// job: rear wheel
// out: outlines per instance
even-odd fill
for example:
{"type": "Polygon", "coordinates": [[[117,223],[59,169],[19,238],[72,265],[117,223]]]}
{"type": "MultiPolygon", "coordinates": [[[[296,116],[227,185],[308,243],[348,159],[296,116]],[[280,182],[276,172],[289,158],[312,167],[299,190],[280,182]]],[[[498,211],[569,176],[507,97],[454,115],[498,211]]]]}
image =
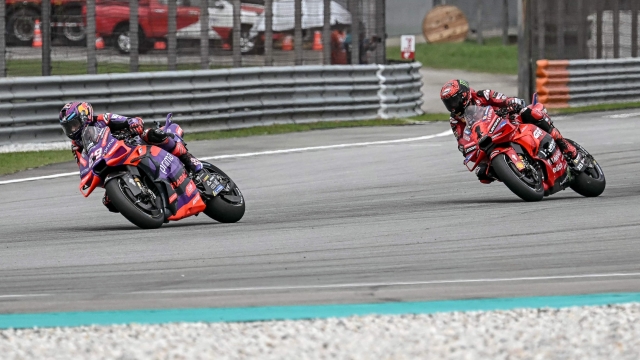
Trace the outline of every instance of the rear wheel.
{"type": "Polygon", "coordinates": [[[159,206],[161,202],[146,194],[136,195],[132,192],[125,180],[121,177],[110,180],[105,186],[107,195],[116,208],[125,218],[138,227],[145,229],[153,229],[161,227],[164,222],[164,210],[159,206]]]}
{"type": "MultiPolygon", "coordinates": [[[[123,23],[118,25],[113,34],[113,44],[116,49],[122,54],[129,54],[131,47],[129,31],[129,24],[123,23]]],[[[139,53],[143,53],[147,52],[150,48],[149,42],[146,38],[141,27],[138,30],[138,45],[139,53]]]]}
{"type": "Polygon", "coordinates": [[[568,141],[587,157],[589,165],[585,170],[578,174],[576,178],[572,182],[570,186],[576,193],[586,197],[596,197],[602,194],[606,186],[606,180],[602,169],[595,159],[579,144],[571,140],[564,138],[568,141]]]}
{"type": "Polygon", "coordinates": [[[222,223],[234,223],[240,220],[243,216],[245,212],[245,202],[242,193],[236,184],[221,170],[215,166],[209,163],[203,162],[204,168],[211,173],[216,173],[224,178],[228,179],[229,183],[228,187],[212,199],[207,201],[204,213],[211,218],[222,223]]]}
{"type": "Polygon", "coordinates": [[[22,8],[12,13],[7,22],[7,28],[8,42],[21,46],[31,46],[33,41],[35,24],[35,20],[39,18],[39,14],[34,10],[26,8],[22,8]]]}
{"type": "Polygon", "coordinates": [[[511,191],[522,199],[529,202],[542,200],[544,196],[544,190],[542,173],[539,169],[529,165],[524,171],[519,171],[513,162],[504,154],[499,154],[493,159],[491,164],[497,176],[511,191]]]}

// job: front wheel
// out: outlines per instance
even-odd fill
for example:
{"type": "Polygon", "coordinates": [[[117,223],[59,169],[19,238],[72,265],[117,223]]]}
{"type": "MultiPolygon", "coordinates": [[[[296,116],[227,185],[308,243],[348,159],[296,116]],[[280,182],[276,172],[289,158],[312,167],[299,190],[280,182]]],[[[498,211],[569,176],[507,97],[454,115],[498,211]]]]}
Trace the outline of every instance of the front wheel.
{"type": "Polygon", "coordinates": [[[240,220],[243,216],[245,212],[245,203],[243,195],[238,187],[224,172],[215,166],[209,163],[203,162],[203,167],[211,173],[215,173],[229,180],[228,189],[224,190],[219,194],[207,202],[204,213],[211,218],[222,223],[234,223],[240,220]]]}
{"type": "Polygon", "coordinates": [[[528,167],[522,172],[518,170],[514,163],[509,160],[505,154],[498,154],[492,161],[492,166],[497,176],[511,191],[522,199],[529,202],[538,201],[542,200],[544,196],[544,187],[542,181],[542,175],[538,168],[528,167]]]}
{"type": "Polygon", "coordinates": [[[606,186],[606,180],[602,168],[590,154],[579,144],[571,140],[564,138],[568,141],[587,157],[589,161],[589,166],[579,174],[577,176],[571,183],[570,187],[577,193],[586,197],[596,197],[602,194],[606,186]]]}
{"type": "Polygon", "coordinates": [[[155,229],[161,227],[164,223],[164,213],[163,209],[159,208],[159,202],[147,195],[141,194],[136,196],[129,188],[127,183],[124,178],[119,177],[111,180],[105,185],[107,195],[115,207],[125,218],[138,227],[145,229],[155,229]]]}

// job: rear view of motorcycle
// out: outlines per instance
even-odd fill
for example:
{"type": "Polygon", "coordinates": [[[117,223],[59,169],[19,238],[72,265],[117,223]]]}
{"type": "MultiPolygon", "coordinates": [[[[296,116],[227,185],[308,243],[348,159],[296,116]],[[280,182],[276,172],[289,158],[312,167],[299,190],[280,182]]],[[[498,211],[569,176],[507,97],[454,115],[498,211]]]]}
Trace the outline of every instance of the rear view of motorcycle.
{"type": "Polygon", "coordinates": [[[525,201],[541,201],[543,197],[551,195],[569,187],[579,194],[589,198],[601,195],[607,185],[602,168],[591,154],[576,142],[569,140],[584,157],[585,161],[577,166],[571,167],[551,136],[535,125],[522,123],[517,117],[510,117],[505,113],[497,112],[491,107],[471,106],[465,114],[471,143],[464,148],[465,159],[464,163],[471,172],[482,162],[487,162],[486,176],[501,181],[515,194],[525,201]]]}
{"type": "MultiPolygon", "coordinates": [[[[185,168],[179,159],[158,147],[143,144],[128,130],[112,134],[110,129],[88,126],[84,131],[82,137],[85,151],[79,162],[81,166],[81,191],[86,198],[98,186],[104,187],[114,209],[138,227],[146,229],[160,228],[164,223],[178,220],[202,213],[219,222],[232,223],[239,221],[243,217],[245,210],[244,197],[235,182],[220,169],[209,163],[203,163],[204,171],[196,174],[185,168]]],[[[182,141],[182,129],[171,121],[170,113],[162,129],[177,141],[182,141]]]]}

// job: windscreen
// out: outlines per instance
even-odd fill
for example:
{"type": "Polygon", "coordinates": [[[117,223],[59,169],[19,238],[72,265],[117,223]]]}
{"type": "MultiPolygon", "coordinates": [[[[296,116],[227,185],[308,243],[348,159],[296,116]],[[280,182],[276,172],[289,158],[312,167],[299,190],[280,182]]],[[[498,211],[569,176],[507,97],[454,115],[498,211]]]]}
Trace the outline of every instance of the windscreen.
{"type": "Polygon", "coordinates": [[[85,151],[89,153],[92,149],[100,140],[102,136],[104,129],[102,128],[98,128],[94,126],[87,126],[83,131],[82,136],[82,140],[85,151]]]}
{"type": "Polygon", "coordinates": [[[492,115],[493,110],[491,107],[487,107],[471,105],[465,111],[464,118],[466,123],[468,127],[471,127],[479,121],[488,120],[492,119],[492,115]]]}

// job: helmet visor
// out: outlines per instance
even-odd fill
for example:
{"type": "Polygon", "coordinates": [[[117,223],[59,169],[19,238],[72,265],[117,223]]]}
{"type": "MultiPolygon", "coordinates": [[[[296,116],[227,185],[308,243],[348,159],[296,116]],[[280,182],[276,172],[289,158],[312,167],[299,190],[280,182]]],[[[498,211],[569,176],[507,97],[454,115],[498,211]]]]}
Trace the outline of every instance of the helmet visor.
{"type": "Polygon", "coordinates": [[[458,113],[462,112],[463,108],[463,99],[461,94],[457,94],[449,98],[443,99],[442,100],[443,102],[448,111],[454,113],[458,113]]]}
{"type": "Polygon", "coordinates": [[[61,125],[67,137],[72,138],[76,136],[82,127],[82,118],[75,113],[71,113],[60,122],[61,125]]]}

